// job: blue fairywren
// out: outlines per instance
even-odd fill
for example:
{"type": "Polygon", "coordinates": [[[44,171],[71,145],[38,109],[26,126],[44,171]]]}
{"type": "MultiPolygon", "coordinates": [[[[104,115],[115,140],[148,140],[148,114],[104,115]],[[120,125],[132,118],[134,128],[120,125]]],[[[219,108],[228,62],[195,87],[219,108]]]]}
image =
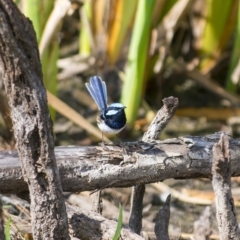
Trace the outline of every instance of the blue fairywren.
{"type": "Polygon", "coordinates": [[[97,124],[102,133],[111,134],[117,134],[122,130],[123,130],[126,124],[126,116],[124,110],[125,106],[124,106],[120,103],[114,103],[108,106],[107,105],[107,91],[105,82],[99,77],[97,76],[93,76],[92,78],[91,76],[89,83],[86,83],[86,86],[89,92],[97,105],[99,110],[100,110],[101,115],[97,117],[97,124]]]}

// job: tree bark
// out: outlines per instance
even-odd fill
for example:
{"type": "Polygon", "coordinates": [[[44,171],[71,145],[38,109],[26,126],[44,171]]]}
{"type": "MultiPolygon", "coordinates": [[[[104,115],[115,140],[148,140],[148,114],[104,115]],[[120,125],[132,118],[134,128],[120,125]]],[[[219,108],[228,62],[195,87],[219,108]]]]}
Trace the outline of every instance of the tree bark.
{"type": "MultiPolygon", "coordinates": [[[[169,178],[180,179],[203,178],[211,179],[212,175],[211,171],[212,163],[212,147],[220,138],[220,134],[215,134],[204,137],[181,137],[177,139],[170,139],[149,144],[139,142],[125,143],[131,161],[125,163],[122,148],[115,146],[105,146],[109,150],[105,150],[100,147],[59,147],[55,148],[55,153],[56,157],[63,189],[65,191],[70,192],[93,191],[91,190],[102,189],[112,187],[130,187],[138,184],[159,182],[169,178]]],[[[5,193],[18,193],[28,191],[28,186],[23,180],[17,153],[14,151],[0,151],[0,192],[5,193]]],[[[231,172],[232,176],[240,176],[240,166],[239,162],[240,154],[240,144],[239,140],[230,138],[231,164],[231,172]]]]}
{"type": "Polygon", "coordinates": [[[54,143],[52,131],[52,124],[47,106],[46,92],[43,85],[42,75],[37,43],[35,34],[32,25],[28,19],[24,17],[12,0],[0,0],[0,67],[7,95],[12,117],[14,134],[17,143],[18,153],[21,164],[23,178],[27,182],[30,193],[31,203],[31,213],[33,233],[34,239],[60,239],[64,240],[69,239],[68,232],[67,216],[64,202],[59,174],[54,153],[54,143]]]}
{"type": "Polygon", "coordinates": [[[240,239],[240,231],[238,225],[234,204],[234,201],[232,197],[231,188],[231,165],[229,144],[229,140],[227,135],[222,134],[220,139],[218,143],[214,144],[213,149],[213,157],[212,172],[213,176],[212,179],[212,183],[214,191],[216,198],[216,214],[218,225],[220,240],[236,240],[240,239]]]}
{"type": "MultiPolygon", "coordinates": [[[[81,209],[77,207],[67,204],[67,210],[69,221],[69,231],[71,235],[81,239],[82,240],[97,239],[112,240],[114,235],[117,228],[117,221],[109,220],[105,218],[99,214],[92,211],[88,211],[81,209]]],[[[121,230],[121,237],[118,239],[131,240],[143,240],[143,238],[133,232],[127,226],[123,226],[121,230]]]]}

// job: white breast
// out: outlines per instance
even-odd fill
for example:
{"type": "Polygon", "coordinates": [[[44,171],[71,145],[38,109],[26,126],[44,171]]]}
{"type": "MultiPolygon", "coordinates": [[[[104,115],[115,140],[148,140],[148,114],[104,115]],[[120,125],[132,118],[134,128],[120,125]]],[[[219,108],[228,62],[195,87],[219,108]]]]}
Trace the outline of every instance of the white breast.
{"type": "Polygon", "coordinates": [[[97,123],[99,128],[103,133],[110,134],[116,134],[120,132],[125,126],[120,129],[112,129],[106,125],[102,120],[100,123],[97,123]]]}

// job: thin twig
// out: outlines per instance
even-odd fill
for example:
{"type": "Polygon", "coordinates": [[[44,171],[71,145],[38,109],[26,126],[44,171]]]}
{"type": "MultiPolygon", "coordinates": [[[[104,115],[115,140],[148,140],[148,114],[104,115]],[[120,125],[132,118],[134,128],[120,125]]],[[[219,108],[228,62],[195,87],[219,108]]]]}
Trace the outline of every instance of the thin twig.
{"type": "Polygon", "coordinates": [[[102,214],[102,204],[101,191],[99,191],[95,192],[92,196],[93,197],[92,210],[93,211],[97,213],[102,214]]]}

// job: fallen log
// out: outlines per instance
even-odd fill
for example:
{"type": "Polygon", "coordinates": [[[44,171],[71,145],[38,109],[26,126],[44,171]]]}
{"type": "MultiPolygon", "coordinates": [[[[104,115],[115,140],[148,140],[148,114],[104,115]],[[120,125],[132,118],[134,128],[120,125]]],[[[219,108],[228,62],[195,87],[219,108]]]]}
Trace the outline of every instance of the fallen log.
{"type": "MultiPolygon", "coordinates": [[[[55,147],[55,153],[56,157],[63,189],[64,191],[73,192],[89,191],[111,187],[128,187],[140,184],[151,183],[165,180],[171,178],[177,179],[204,178],[211,178],[212,156],[212,148],[215,143],[219,141],[220,134],[216,133],[205,137],[196,137],[192,136],[170,139],[163,141],[155,141],[151,143],[137,142],[125,143],[128,155],[123,155],[122,149],[118,146],[108,145],[104,147],[55,147]]],[[[11,193],[19,193],[28,191],[27,185],[23,179],[17,153],[16,151],[0,151],[0,191],[2,194],[11,193]]],[[[230,138],[231,164],[231,172],[232,176],[240,176],[240,140],[230,138]]]]}

